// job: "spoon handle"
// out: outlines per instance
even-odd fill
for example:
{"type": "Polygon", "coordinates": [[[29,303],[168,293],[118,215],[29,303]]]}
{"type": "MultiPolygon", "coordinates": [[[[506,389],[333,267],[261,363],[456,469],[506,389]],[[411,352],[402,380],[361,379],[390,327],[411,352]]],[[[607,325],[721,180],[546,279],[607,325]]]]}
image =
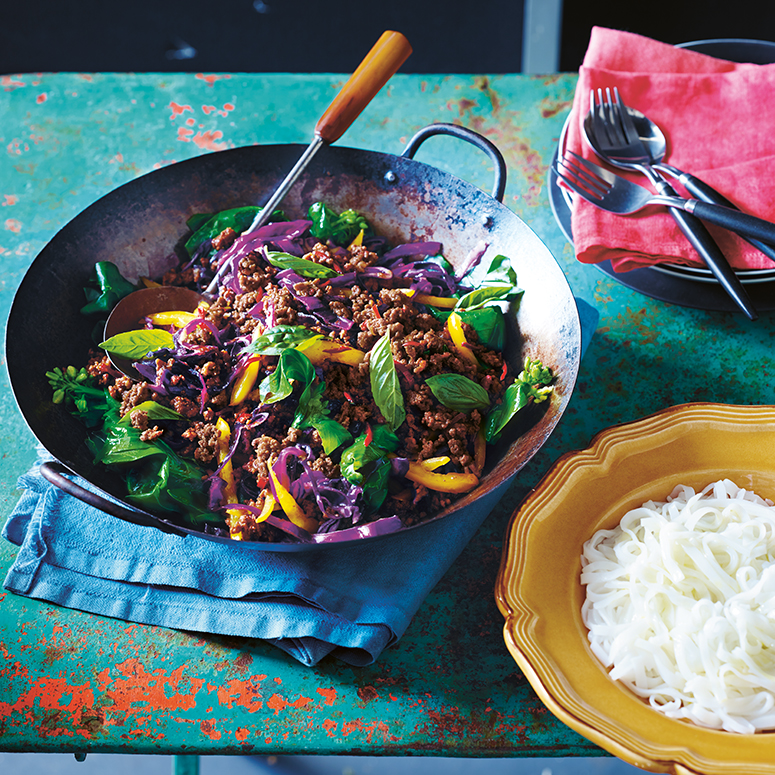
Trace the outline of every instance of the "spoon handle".
{"type": "MultiPolygon", "coordinates": [[[[732,209],[739,210],[736,206],[719,192],[700,179],[690,174],[668,164],[656,164],[652,165],[661,172],[668,174],[680,182],[683,187],[696,198],[707,203],[721,205],[732,209]]],[[[772,260],[775,261],[775,248],[760,241],[743,235],[739,235],[772,260]]]]}
{"type": "Polygon", "coordinates": [[[393,31],[385,31],[320,118],[315,128],[315,135],[321,138],[326,143],[330,144],[338,140],[341,136],[391,77],[397,71],[412,52],[412,48],[407,39],[401,33],[393,31]]]}

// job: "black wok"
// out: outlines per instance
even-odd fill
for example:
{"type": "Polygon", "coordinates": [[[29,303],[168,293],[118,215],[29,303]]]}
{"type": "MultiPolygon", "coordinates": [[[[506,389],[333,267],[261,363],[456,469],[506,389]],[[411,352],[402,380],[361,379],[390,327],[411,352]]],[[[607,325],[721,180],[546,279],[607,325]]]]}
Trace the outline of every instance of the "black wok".
{"type": "MultiPolygon", "coordinates": [[[[580,354],[580,327],[575,302],[563,273],[545,245],[513,212],[500,203],[505,186],[505,166],[498,150],[482,137],[455,125],[436,124],[419,131],[400,156],[332,146],[323,147],[281,205],[288,217],[305,217],[309,204],[320,200],[339,210],[353,208],[363,213],[377,231],[393,244],[424,240],[440,240],[446,257],[456,268],[486,245],[483,262],[500,253],[512,258],[524,296],[510,316],[506,358],[516,372],[527,355],[540,359],[557,376],[551,400],[511,423],[514,427],[488,453],[489,462],[479,486],[433,519],[441,519],[460,511],[513,477],[544,444],[565,410],[575,384],[580,354]],[[411,158],[426,138],[449,133],[478,146],[492,157],[496,169],[493,196],[462,180],[411,158]]],[[[304,149],[299,145],[250,146],[208,154],[149,173],[105,195],[66,225],[34,259],[15,296],[7,325],[6,356],[12,389],[22,414],[36,438],[59,463],[44,465],[45,478],[117,517],[183,534],[196,532],[153,513],[141,511],[122,499],[126,490],[118,474],[94,463],[86,445],[86,429],[62,407],[53,404],[45,372],[56,366],[84,365],[94,322],[78,313],[84,302],[83,289],[96,261],[113,261],[131,281],[142,275],[157,276],[172,262],[187,233],[186,220],[190,215],[265,201],[304,149]],[[119,502],[119,506],[72,484],[72,473],[119,502]],[[57,310],[46,317],[42,310],[57,310]]],[[[254,544],[258,549],[282,551],[309,548],[307,544],[254,544]]]]}

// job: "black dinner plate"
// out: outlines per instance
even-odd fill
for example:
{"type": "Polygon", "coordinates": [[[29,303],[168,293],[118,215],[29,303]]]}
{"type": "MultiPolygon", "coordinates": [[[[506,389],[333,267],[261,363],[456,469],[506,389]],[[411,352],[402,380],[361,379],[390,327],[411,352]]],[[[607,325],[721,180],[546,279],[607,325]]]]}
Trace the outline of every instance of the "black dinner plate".
{"type": "MultiPolygon", "coordinates": [[[[691,308],[730,312],[740,311],[708,270],[671,264],[637,269],[622,273],[615,273],[610,261],[604,261],[593,266],[626,287],[655,299],[691,308]]],[[[684,43],[679,46],[731,61],[767,64],[775,62],[775,42],[740,39],[714,39],[684,43]]],[[[758,312],[775,311],[775,269],[743,271],[738,274],[758,312]]],[[[568,120],[567,118],[548,175],[549,199],[553,214],[565,237],[573,244],[570,203],[567,193],[559,187],[553,167],[557,160],[559,148],[563,146],[568,120]]]]}

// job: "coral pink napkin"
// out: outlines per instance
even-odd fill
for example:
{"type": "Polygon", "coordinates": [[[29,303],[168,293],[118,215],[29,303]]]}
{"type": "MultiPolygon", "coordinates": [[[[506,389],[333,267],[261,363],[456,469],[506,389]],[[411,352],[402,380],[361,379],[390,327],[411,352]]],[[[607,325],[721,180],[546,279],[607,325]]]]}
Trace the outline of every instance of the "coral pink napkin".
{"type": "MultiPolygon", "coordinates": [[[[625,104],[636,108],[660,125],[668,140],[667,162],[704,180],[745,211],[775,222],[775,65],[736,64],[630,33],[595,26],[580,72],[566,139],[566,147],[592,160],[599,161],[583,140],[581,125],[589,107],[590,90],[616,86],[625,104]]],[[[577,257],[583,263],[595,263],[610,259],[615,271],[621,272],[666,261],[697,266],[702,263],[665,208],[650,207],[635,215],[624,217],[606,213],[575,197],[572,212],[572,228],[577,257]]],[[[772,261],[735,235],[712,225],[708,227],[731,264],[738,269],[773,268],[772,261]]],[[[646,178],[627,174],[642,185],[646,178]]]]}

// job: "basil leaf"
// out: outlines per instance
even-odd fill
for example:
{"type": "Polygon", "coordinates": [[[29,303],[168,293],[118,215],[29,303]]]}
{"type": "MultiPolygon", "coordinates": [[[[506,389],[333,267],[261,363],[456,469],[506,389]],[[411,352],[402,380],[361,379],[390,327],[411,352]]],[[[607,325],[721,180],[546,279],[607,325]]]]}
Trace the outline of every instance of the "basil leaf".
{"type": "Polygon", "coordinates": [[[191,229],[197,228],[184,244],[189,256],[193,255],[200,244],[205,240],[214,238],[227,228],[231,228],[239,234],[249,227],[256,215],[262,208],[255,206],[247,206],[225,210],[209,216],[191,216],[187,223],[191,229]]]}
{"type": "Polygon", "coordinates": [[[314,339],[324,339],[322,335],[315,333],[303,326],[285,325],[278,325],[254,337],[246,349],[250,354],[273,355],[280,355],[283,350],[295,347],[303,342],[307,342],[314,339]]]}
{"type": "Polygon", "coordinates": [[[259,386],[259,393],[262,404],[270,404],[283,400],[291,395],[294,388],[292,382],[300,382],[306,386],[310,384],[315,376],[314,366],[306,356],[294,349],[286,349],[281,352],[276,369],[273,373],[264,378],[259,386]]]}
{"type": "Polygon", "coordinates": [[[340,446],[344,444],[352,441],[352,434],[338,422],[330,417],[324,416],[316,416],[309,422],[317,431],[320,436],[325,454],[329,455],[340,446]]]}
{"type": "Polygon", "coordinates": [[[83,289],[88,303],[80,309],[81,314],[88,315],[94,313],[109,313],[119,300],[136,290],[135,286],[124,278],[115,264],[106,261],[96,263],[89,281],[97,288],[89,287],[83,289]]]}
{"type": "Polygon", "coordinates": [[[171,333],[163,329],[141,329],[118,334],[101,343],[99,346],[111,354],[134,361],[145,359],[149,353],[166,348],[170,349],[174,347],[174,339],[171,333]]]}
{"type": "Polygon", "coordinates": [[[127,500],[146,510],[156,510],[175,515],[184,514],[188,521],[197,524],[207,521],[220,522],[221,518],[209,511],[207,484],[202,478],[203,472],[196,464],[179,457],[169,449],[165,454],[147,458],[138,468],[131,469],[127,475],[127,500]]]}
{"type": "Polygon", "coordinates": [[[401,389],[393,358],[389,334],[385,333],[375,344],[370,351],[369,362],[369,372],[372,393],[376,404],[390,429],[394,431],[404,422],[406,415],[403,395],[401,389]]]}
{"type": "Polygon", "coordinates": [[[483,279],[483,284],[502,284],[516,285],[517,279],[516,273],[509,258],[501,254],[499,254],[494,257],[489,266],[483,279]]]}
{"type": "Polygon", "coordinates": [[[324,265],[286,253],[277,251],[266,251],[265,255],[269,263],[274,266],[281,269],[290,269],[303,277],[328,279],[339,275],[339,273],[333,269],[324,265]]]}
{"type": "MultiPolygon", "coordinates": [[[[478,309],[464,310],[456,310],[459,317],[476,331],[480,343],[495,351],[502,351],[505,345],[506,333],[506,325],[504,313],[498,306],[488,306],[478,309]]],[[[429,308],[434,317],[445,323],[452,311],[433,308],[429,308]]]]}
{"type": "Polygon", "coordinates": [[[476,409],[486,409],[490,404],[490,399],[488,393],[481,385],[462,375],[453,373],[447,373],[434,376],[426,379],[426,383],[440,403],[449,408],[460,411],[470,411],[476,409]]]}
{"type": "Polygon", "coordinates": [[[119,422],[120,425],[129,425],[131,422],[131,416],[134,412],[139,411],[146,413],[149,419],[154,420],[177,420],[182,419],[182,415],[173,409],[162,405],[152,400],[148,400],[136,406],[126,413],[119,422]]]}
{"type": "Polygon", "coordinates": [[[388,455],[399,447],[399,438],[384,425],[373,426],[372,440],[366,445],[366,434],[360,435],[352,445],[342,452],[340,463],[340,469],[342,476],[352,483],[361,486],[365,500],[372,510],[376,510],[381,506],[387,495],[387,485],[392,468],[388,455]]]}
{"type": "Polygon", "coordinates": [[[516,381],[505,390],[502,403],[493,409],[487,418],[485,426],[485,435],[486,441],[491,443],[497,441],[508,422],[515,416],[517,412],[528,404],[530,398],[528,386],[524,382],[516,381]]]}
{"type": "Polygon", "coordinates": [[[550,370],[543,365],[539,360],[534,360],[529,357],[525,360],[524,368],[515,381],[505,391],[502,403],[494,408],[487,417],[485,424],[485,435],[486,441],[491,443],[497,441],[507,424],[518,412],[532,401],[538,403],[546,400],[552,389],[549,385],[553,378],[550,370]]]}
{"type": "Polygon", "coordinates": [[[328,407],[323,403],[324,384],[319,382],[314,384],[308,384],[300,396],[299,404],[291,426],[302,429],[312,427],[318,431],[325,454],[329,454],[343,444],[352,441],[352,436],[346,428],[336,421],[329,417],[328,407]]]}
{"type": "Polygon", "coordinates": [[[467,293],[458,300],[455,307],[455,311],[462,309],[472,310],[484,307],[487,304],[500,301],[508,301],[520,295],[523,292],[513,285],[498,284],[483,286],[467,293]]]}
{"type": "Polygon", "coordinates": [[[316,238],[324,242],[329,240],[340,245],[347,245],[357,236],[360,231],[369,232],[370,228],[369,224],[363,216],[351,209],[346,210],[339,214],[322,202],[316,202],[309,208],[308,217],[312,222],[310,233],[316,238]]]}

